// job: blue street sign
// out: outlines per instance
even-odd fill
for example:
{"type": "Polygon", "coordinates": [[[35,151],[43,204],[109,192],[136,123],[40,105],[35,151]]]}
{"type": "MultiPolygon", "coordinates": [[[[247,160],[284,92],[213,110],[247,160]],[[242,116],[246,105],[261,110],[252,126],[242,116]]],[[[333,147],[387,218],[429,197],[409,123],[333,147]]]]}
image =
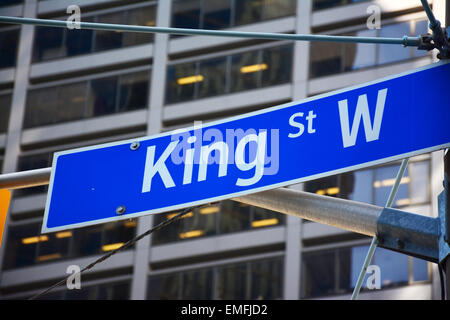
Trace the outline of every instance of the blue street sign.
{"type": "Polygon", "coordinates": [[[193,127],[138,139],[105,144],[56,153],[54,157],[42,232],[50,232],[158,213],[231,198],[375,165],[440,149],[450,146],[450,106],[447,93],[450,81],[450,64],[441,62],[395,76],[302,100],[206,124],[196,123],[193,127]]]}

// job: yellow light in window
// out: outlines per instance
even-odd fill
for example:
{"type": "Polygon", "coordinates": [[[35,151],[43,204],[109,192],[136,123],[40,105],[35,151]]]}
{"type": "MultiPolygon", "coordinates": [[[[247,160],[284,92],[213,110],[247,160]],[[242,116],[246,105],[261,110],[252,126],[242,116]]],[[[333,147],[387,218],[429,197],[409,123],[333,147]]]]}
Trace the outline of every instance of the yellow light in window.
{"type": "Polygon", "coordinates": [[[331,187],[333,188],[329,188],[326,190],[327,194],[332,195],[338,194],[340,190],[338,187],[331,187]]]}
{"type": "Polygon", "coordinates": [[[83,96],[77,96],[79,97],[74,97],[70,100],[74,103],[80,103],[85,101],[85,97],[83,96]]]}
{"type": "Polygon", "coordinates": [[[268,68],[268,65],[264,63],[260,64],[257,64],[245,66],[241,67],[240,71],[245,74],[247,73],[251,73],[260,71],[265,70],[268,68]]]}
{"type": "MultiPolygon", "coordinates": [[[[374,183],[374,187],[376,188],[389,186],[393,186],[395,182],[395,178],[391,178],[393,179],[387,179],[380,181],[375,181],[374,183]]],[[[410,183],[410,177],[403,177],[400,182],[400,184],[410,183]]]]}
{"type": "Polygon", "coordinates": [[[177,84],[180,85],[185,85],[194,83],[198,82],[202,82],[204,79],[205,78],[201,75],[193,75],[195,76],[190,76],[177,79],[177,84]]]}
{"type": "Polygon", "coordinates": [[[103,244],[102,249],[105,253],[106,252],[118,249],[119,248],[125,243],[121,242],[120,243],[116,243],[104,245],[103,244]]]}
{"type": "Polygon", "coordinates": [[[134,221],[128,221],[124,223],[125,227],[130,228],[134,227],[136,226],[136,222],[134,221]]]}
{"type": "Polygon", "coordinates": [[[398,199],[396,202],[396,205],[399,206],[409,205],[410,203],[410,199],[406,198],[402,199],[398,199]]]}
{"type": "Polygon", "coordinates": [[[146,26],[155,26],[155,21],[153,20],[151,21],[146,22],[146,26]]]}
{"type": "Polygon", "coordinates": [[[255,228],[268,226],[273,225],[275,225],[279,223],[279,220],[276,218],[270,218],[272,219],[268,219],[253,221],[252,223],[252,227],[255,228]]]}
{"type": "MultiPolygon", "coordinates": [[[[182,218],[186,218],[191,217],[193,216],[193,212],[191,211],[181,217],[182,218]]],[[[174,217],[180,213],[178,212],[176,213],[168,214],[167,217],[167,219],[170,219],[174,217]]]]}
{"type": "Polygon", "coordinates": [[[325,195],[326,193],[326,191],[321,189],[319,190],[318,191],[317,189],[316,194],[322,195],[325,195]]]}
{"type": "Polygon", "coordinates": [[[61,258],[61,254],[59,253],[53,253],[55,254],[51,254],[40,256],[36,259],[40,262],[51,260],[57,259],[61,258]]]}
{"type": "Polygon", "coordinates": [[[22,244],[26,244],[24,245],[31,244],[35,244],[33,243],[48,241],[48,236],[44,235],[42,236],[37,236],[25,238],[22,239],[22,244]]]}
{"type": "Polygon", "coordinates": [[[65,232],[60,232],[56,233],[55,237],[59,239],[71,237],[72,236],[72,232],[70,231],[63,231],[65,232]]]}
{"type": "Polygon", "coordinates": [[[180,239],[192,238],[201,236],[205,233],[204,232],[203,230],[193,230],[184,233],[180,233],[179,235],[180,239]]]}
{"type": "Polygon", "coordinates": [[[219,207],[213,206],[214,207],[210,207],[202,208],[199,210],[200,214],[205,214],[203,215],[211,214],[219,212],[219,207]]]}

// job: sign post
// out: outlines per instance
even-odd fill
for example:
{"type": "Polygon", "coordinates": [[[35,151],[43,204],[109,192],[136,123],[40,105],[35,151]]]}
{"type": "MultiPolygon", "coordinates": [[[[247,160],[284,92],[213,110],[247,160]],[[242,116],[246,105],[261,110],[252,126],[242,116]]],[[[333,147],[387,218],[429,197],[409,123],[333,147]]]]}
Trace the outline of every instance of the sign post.
{"type": "Polygon", "coordinates": [[[60,152],[54,156],[42,232],[50,232],[164,212],[236,197],[363,168],[445,148],[450,146],[450,110],[445,94],[450,78],[450,63],[440,62],[395,76],[298,101],[206,124],[143,138],[60,152]]]}

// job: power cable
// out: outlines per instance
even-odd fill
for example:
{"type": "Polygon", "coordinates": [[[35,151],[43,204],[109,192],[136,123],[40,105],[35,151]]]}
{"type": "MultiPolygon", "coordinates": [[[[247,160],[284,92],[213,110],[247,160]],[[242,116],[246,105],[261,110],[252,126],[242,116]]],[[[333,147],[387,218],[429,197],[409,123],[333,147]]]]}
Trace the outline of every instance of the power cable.
{"type": "Polygon", "coordinates": [[[34,300],[39,298],[47,293],[53,289],[59,286],[67,281],[69,277],[72,277],[77,274],[80,274],[92,268],[96,265],[106,260],[118,252],[119,252],[128,248],[140,240],[156,231],[161,229],[178,220],[193,210],[197,208],[205,207],[211,204],[204,204],[206,205],[197,206],[184,209],[179,213],[172,217],[160,223],[152,228],[128,241],[118,248],[102,256],[88,265],[78,272],[70,275],[59,281],[46,289],[35,295],[29,298],[29,300],[34,300]]]}

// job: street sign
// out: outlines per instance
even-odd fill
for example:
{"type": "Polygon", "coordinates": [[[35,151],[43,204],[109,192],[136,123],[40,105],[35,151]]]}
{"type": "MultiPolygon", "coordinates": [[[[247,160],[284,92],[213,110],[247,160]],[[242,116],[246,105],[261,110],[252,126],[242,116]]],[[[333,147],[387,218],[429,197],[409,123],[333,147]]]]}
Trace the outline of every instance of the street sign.
{"type": "Polygon", "coordinates": [[[42,233],[131,218],[153,213],[158,213],[231,198],[354,170],[441,149],[450,146],[450,105],[447,92],[450,81],[450,63],[438,63],[391,77],[302,100],[218,121],[148,137],[59,152],[54,157],[42,233]]]}
{"type": "Polygon", "coordinates": [[[5,224],[9,206],[10,201],[11,197],[11,193],[10,191],[5,189],[1,189],[0,192],[0,248],[2,242],[3,232],[5,224]]]}

